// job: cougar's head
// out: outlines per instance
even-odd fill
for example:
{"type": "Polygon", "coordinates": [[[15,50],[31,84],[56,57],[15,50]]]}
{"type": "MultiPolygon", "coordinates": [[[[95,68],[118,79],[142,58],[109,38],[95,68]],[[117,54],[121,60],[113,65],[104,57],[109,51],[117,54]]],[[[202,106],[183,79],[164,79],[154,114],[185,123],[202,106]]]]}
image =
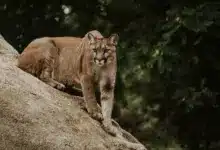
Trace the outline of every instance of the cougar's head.
{"type": "Polygon", "coordinates": [[[112,34],[110,37],[106,38],[98,38],[93,35],[94,34],[89,33],[88,36],[90,49],[92,50],[93,56],[93,60],[96,65],[100,67],[101,67],[112,62],[115,58],[116,48],[119,38],[120,37],[116,34],[112,34]]]}

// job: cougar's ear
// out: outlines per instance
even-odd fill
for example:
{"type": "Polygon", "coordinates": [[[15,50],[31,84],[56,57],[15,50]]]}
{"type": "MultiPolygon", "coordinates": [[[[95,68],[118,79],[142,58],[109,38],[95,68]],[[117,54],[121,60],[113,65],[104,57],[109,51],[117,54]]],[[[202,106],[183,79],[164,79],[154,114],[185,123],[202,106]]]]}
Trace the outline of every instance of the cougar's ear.
{"type": "Polygon", "coordinates": [[[87,37],[88,37],[90,44],[95,43],[95,37],[92,35],[94,34],[88,33],[87,37]]]}
{"type": "Polygon", "coordinates": [[[118,43],[119,38],[118,34],[114,34],[116,33],[112,34],[109,38],[109,43],[115,45],[115,47],[118,43]]]}

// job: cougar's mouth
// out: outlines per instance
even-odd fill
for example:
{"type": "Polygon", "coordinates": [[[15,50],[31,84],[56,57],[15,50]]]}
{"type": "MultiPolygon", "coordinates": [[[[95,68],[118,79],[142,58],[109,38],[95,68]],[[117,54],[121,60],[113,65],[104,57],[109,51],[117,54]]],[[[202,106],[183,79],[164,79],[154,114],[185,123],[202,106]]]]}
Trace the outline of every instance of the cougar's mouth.
{"type": "Polygon", "coordinates": [[[101,61],[97,60],[96,59],[96,64],[99,66],[103,66],[104,64],[104,60],[99,60],[101,61]]]}
{"type": "Polygon", "coordinates": [[[106,62],[105,59],[101,59],[101,60],[96,59],[94,60],[96,64],[96,65],[101,66],[103,66],[105,63],[106,62]]]}

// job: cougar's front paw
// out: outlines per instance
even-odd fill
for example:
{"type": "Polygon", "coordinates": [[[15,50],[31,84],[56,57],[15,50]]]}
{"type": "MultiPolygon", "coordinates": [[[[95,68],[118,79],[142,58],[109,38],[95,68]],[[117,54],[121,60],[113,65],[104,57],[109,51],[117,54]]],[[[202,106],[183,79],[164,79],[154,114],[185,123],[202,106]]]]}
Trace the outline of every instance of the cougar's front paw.
{"type": "Polygon", "coordinates": [[[99,121],[102,121],[103,119],[103,117],[101,113],[97,112],[93,113],[91,113],[91,117],[99,121]]]}
{"type": "Polygon", "coordinates": [[[87,108],[87,110],[91,117],[96,120],[101,121],[103,120],[103,116],[101,112],[100,112],[96,109],[87,108]]]}
{"type": "Polygon", "coordinates": [[[118,132],[118,129],[112,125],[111,121],[107,121],[105,119],[102,123],[103,129],[108,133],[114,136],[116,136],[118,132]]]}

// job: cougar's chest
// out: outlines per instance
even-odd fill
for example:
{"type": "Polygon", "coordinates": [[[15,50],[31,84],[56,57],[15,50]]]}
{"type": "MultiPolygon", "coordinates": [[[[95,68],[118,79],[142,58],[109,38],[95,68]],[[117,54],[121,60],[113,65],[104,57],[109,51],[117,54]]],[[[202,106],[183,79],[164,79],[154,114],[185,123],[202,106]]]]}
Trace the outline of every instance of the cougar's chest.
{"type": "Polygon", "coordinates": [[[99,81],[101,72],[101,68],[95,67],[93,67],[93,78],[95,83],[97,83],[99,81]]]}

